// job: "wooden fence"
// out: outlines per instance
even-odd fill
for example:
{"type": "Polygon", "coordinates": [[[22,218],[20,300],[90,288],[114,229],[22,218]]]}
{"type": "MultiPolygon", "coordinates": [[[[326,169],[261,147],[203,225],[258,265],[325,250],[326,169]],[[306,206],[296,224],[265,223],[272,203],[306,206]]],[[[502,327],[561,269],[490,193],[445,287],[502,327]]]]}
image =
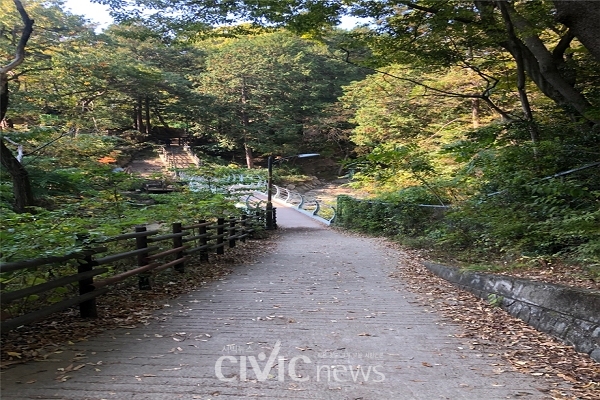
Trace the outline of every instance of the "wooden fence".
{"type": "Polygon", "coordinates": [[[144,226],[136,227],[134,232],[112,237],[101,242],[88,243],[86,234],[78,235],[78,240],[86,245],[83,251],[61,256],[6,263],[0,264],[0,273],[7,273],[44,266],[73,261],[77,262],[77,273],[59,278],[18,290],[0,293],[0,303],[4,309],[14,301],[77,283],[80,294],[32,312],[2,321],[0,327],[3,332],[40,320],[56,312],[79,305],[81,318],[97,318],[96,298],[108,292],[111,286],[137,274],[139,289],[151,289],[151,275],[171,267],[176,271],[183,273],[186,261],[194,254],[199,254],[200,261],[208,261],[209,253],[224,254],[226,247],[235,247],[237,241],[244,241],[260,226],[264,226],[265,217],[264,210],[258,209],[249,213],[245,213],[238,217],[218,218],[216,223],[202,220],[195,224],[184,226],[180,223],[172,223],[172,233],[162,235],[156,230],[149,230],[144,226]],[[111,275],[111,269],[106,266],[123,259],[135,259],[137,266],[129,270],[111,275]],[[107,254],[108,248],[99,246],[117,241],[124,242],[134,249],[116,254],[107,254]]]}

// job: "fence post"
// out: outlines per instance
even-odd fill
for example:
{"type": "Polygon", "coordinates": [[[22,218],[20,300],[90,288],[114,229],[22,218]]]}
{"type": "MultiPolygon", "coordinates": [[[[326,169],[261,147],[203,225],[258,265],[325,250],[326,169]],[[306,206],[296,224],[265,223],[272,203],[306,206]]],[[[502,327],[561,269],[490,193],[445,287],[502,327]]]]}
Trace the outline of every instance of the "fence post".
{"type": "MultiPolygon", "coordinates": [[[[206,221],[207,220],[201,220],[198,222],[202,225],[199,228],[199,235],[201,235],[200,241],[200,245],[205,247],[208,243],[208,238],[206,237],[207,229],[205,225],[206,221]]],[[[200,260],[203,261],[208,261],[208,251],[205,249],[200,251],[200,260]]]]}
{"type": "Polygon", "coordinates": [[[255,213],[256,215],[256,219],[258,223],[262,224],[264,219],[263,216],[264,216],[261,211],[262,211],[261,209],[257,209],[255,213]]]}
{"type": "Polygon", "coordinates": [[[224,239],[223,235],[224,231],[224,225],[225,221],[224,218],[220,217],[217,221],[217,246],[216,253],[220,255],[224,254],[224,245],[223,247],[224,239]]]}
{"type": "MultiPolygon", "coordinates": [[[[182,236],[178,236],[173,238],[173,248],[177,248],[183,246],[183,240],[182,236]]],[[[172,223],[172,230],[173,234],[182,233],[182,223],[172,223]]],[[[185,264],[183,260],[181,263],[174,265],[174,270],[178,272],[183,273],[185,269],[185,264]]],[[[184,255],[183,251],[181,251],[176,253],[176,259],[181,259],[184,255]]]]}
{"type": "MultiPolygon", "coordinates": [[[[241,216],[241,231],[242,235],[244,235],[246,234],[246,230],[247,214],[245,213],[244,212],[241,216]]],[[[241,240],[243,244],[244,243],[246,242],[246,237],[244,236],[242,236],[241,240]]]]}
{"type": "MultiPolygon", "coordinates": [[[[138,274],[138,288],[141,290],[151,290],[152,288],[150,276],[152,275],[149,272],[138,274]]],[[[148,247],[148,243],[147,236],[141,236],[136,238],[136,249],[142,249],[148,247]]],[[[139,254],[137,257],[137,261],[138,267],[141,267],[147,265],[147,254],[139,254]]],[[[134,229],[136,233],[141,232],[146,232],[146,226],[138,226],[134,229]]]]}
{"type": "Polygon", "coordinates": [[[236,221],[235,217],[231,216],[229,218],[229,248],[231,248],[235,247],[236,242],[236,238],[231,238],[236,235],[236,221]]]}
{"type": "MultiPolygon", "coordinates": [[[[95,298],[79,303],[80,313],[81,318],[98,318],[97,310],[96,299],[95,298]]],[[[93,262],[92,255],[86,255],[84,259],[78,261],[78,273],[87,272],[93,270],[93,262]]],[[[94,291],[93,282],[93,277],[90,278],[79,280],[79,294],[82,295],[94,291]]],[[[76,234],[76,243],[83,246],[84,251],[90,247],[85,244],[85,240],[89,238],[89,233],[76,234]]]]}

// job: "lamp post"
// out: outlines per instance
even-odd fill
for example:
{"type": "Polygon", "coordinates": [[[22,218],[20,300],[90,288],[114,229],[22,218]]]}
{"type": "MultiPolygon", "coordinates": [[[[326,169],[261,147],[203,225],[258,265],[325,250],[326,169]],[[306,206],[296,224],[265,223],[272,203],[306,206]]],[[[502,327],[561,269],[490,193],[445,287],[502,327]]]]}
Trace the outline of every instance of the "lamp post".
{"type": "Polygon", "coordinates": [[[273,161],[273,157],[269,155],[268,160],[268,170],[267,193],[266,216],[266,230],[272,230],[277,228],[276,224],[273,220],[273,216],[274,209],[273,211],[272,196],[272,177],[273,161]]]}
{"type": "MultiPolygon", "coordinates": [[[[272,180],[273,176],[273,167],[274,161],[273,156],[268,156],[268,170],[267,193],[266,216],[266,225],[265,229],[270,230],[277,229],[277,225],[275,221],[274,215],[275,211],[273,207],[272,200],[273,184],[272,180]]],[[[308,153],[306,154],[300,154],[292,156],[285,157],[278,160],[280,162],[294,158],[302,158],[315,157],[321,155],[317,153],[308,153]]]]}

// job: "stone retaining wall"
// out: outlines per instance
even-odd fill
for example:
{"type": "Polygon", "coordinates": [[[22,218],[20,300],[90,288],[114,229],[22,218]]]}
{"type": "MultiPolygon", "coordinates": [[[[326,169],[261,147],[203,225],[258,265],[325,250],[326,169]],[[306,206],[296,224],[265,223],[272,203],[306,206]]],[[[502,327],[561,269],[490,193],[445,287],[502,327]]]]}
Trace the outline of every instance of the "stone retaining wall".
{"type": "Polygon", "coordinates": [[[589,354],[594,360],[600,362],[600,292],[499,275],[460,271],[459,269],[432,263],[425,263],[426,267],[432,272],[441,277],[482,298],[487,299],[490,294],[498,296],[499,305],[512,315],[521,319],[538,330],[548,333],[573,346],[578,351],[589,354]]]}

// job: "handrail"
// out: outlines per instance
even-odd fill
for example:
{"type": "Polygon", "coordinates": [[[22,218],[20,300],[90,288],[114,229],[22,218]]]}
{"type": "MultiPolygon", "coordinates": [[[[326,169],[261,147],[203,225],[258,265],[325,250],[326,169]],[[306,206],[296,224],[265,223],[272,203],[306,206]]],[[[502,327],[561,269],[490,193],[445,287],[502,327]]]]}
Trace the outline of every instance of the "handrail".
{"type": "Polygon", "coordinates": [[[249,176],[241,174],[230,175],[223,178],[217,178],[205,177],[189,174],[180,170],[179,175],[179,179],[188,182],[189,189],[192,191],[210,191],[214,193],[220,193],[232,195],[243,193],[248,193],[256,191],[262,191],[266,189],[266,181],[261,176],[249,176]]]}
{"type": "Polygon", "coordinates": [[[310,198],[300,193],[277,185],[273,185],[274,192],[273,194],[273,198],[290,205],[297,210],[327,225],[331,225],[335,219],[336,215],[336,208],[315,198],[310,198]],[[323,211],[324,208],[329,211],[323,211]],[[300,198],[297,200],[294,198],[300,198]]]}
{"type": "MultiPolygon", "coordinates": [[[[157,230],[150,231],[144,226],[137,226],[134,232],[102,240],[103,242],[122,241],[135,239],[135,243],[122,243],[126,251],[97,258],[97,254],[107,252],[108,248],[85,248],[81,251],[61,256],[5,263],[2,266],[2,273],[16,272],[22,269],[33,268],[76,260],[77,266],[76,271],[66,271],[65,276],[59,277],[25,288],[17,288],[11,291],[4,289],[0,296],[3,307],[17,300],[73,284],[79,284],[79,296],[73,297],[52,305],[47,305],[37,310],[1,321],[0,329],[4,331],[14,329],[24,324],[32,323],[53,313],[75,305],[79,305],[81,317],[97,317],[96,298],[108,292],[107,286],[114,285],[134,275],[139,276],[139,289],[151,289],[148,275],[173,266],[177,272],[184,272],[184,264],[190,257],[190,253],[201,251],[201,261],[207,261],[209,250],[216,250],[216,254],[223,254],[227,244],[229,248],[235,247],[237,240],[243,241],[265,223],[265,210],[256,209],[251,212],[243,212],[240,216],[218,217],[216,223],[202,220],[188,226],[183,231],[181,223],[173,223],[173,234],[156,236],[157,230]],[[117,273],[111,268],[95,268],[100,265],[110,264],[126,258],[138,259],[127,264],[138,267],[117,273]],[[163,246],[147,246],[157,242],[163,242],[163,246]],[[93,278],[101,275],[99,281],[93,278]]],[[[87,246],[97,244],[92,241],[87,246]]]]}
{"type": "MultiPolygon", "coordinates": [[[[180,180],[187,181],[190,191],[210,191],[214,193],[220,193],[239,198],[242,193],[247,197],[243,200],[248,209],[260,207],[262,200],[256,198],[254,207],[250,205],[250,200],[254,197],[251,193],[257,191],[266,195],[267,189],[267,183],[264,177],[258,175],[252,176],[244,174],[232,174],[223,178],[217,178],[205,177],[189,174],[183,171],[178,171],[177,175],[180,180]]],[[[328,225],[334,221],[336,212],[335,207],[313,198],[308,198],[300,193],[273,184],[273,198],[280,200],[287,204],[291,205],[299,211],[328,225]]],[[[193,159],[196,165],[200,165],[201,161],[191,150],[188,146],[183,146],[184,151],[193,159]]],[[[163,162],[167,163],[169,161],[167,155],[170,153],[161,145],[162,152],[165,154],[163,162]]]]}
{"type": "Polygon", "coordinates": [[[197,167],[198,167],[201,165],[201,161],[199,157],[194,153],[191,150],[190,146],[186,144],[183,147],[184,152],[189,156],[197,167]]]}
{"type": "Polygon", "coordinates": [[[261,205],[264,201],[264,200],[257,197],[252,194],[248,194],[245,199],[244,202],[245,205],[248,210],[256,210],[262,208],[261,205]],[[251,201],[254,201],[254,204],[251,204],[251,201]]]}
{"type": "MultiPolygon", "coordinates": [[[[259,175],[251,176],[244,174],[232,174],[220,179],[189,174],[183,171],[178,171],[178,178],[188,182],[189,189],[192,191],[200,191],[204,190],[216,193],[222,193],[235,198],[241,198],[246,208],[250,210],[260,208],[263,200],[253,196],[252,192],[259,192],[267,196],[267,183],[265,179],[259,175]]],[[[313,198],[308,198],[300,193],[277,185],[273,185],[273,198],[281,201],[292,206],[297,210],[329,226],[334,221],[336,213],[335,207],[313,198]]],[[[183,148],[190,154],[189,148],[183,148]]]]}

